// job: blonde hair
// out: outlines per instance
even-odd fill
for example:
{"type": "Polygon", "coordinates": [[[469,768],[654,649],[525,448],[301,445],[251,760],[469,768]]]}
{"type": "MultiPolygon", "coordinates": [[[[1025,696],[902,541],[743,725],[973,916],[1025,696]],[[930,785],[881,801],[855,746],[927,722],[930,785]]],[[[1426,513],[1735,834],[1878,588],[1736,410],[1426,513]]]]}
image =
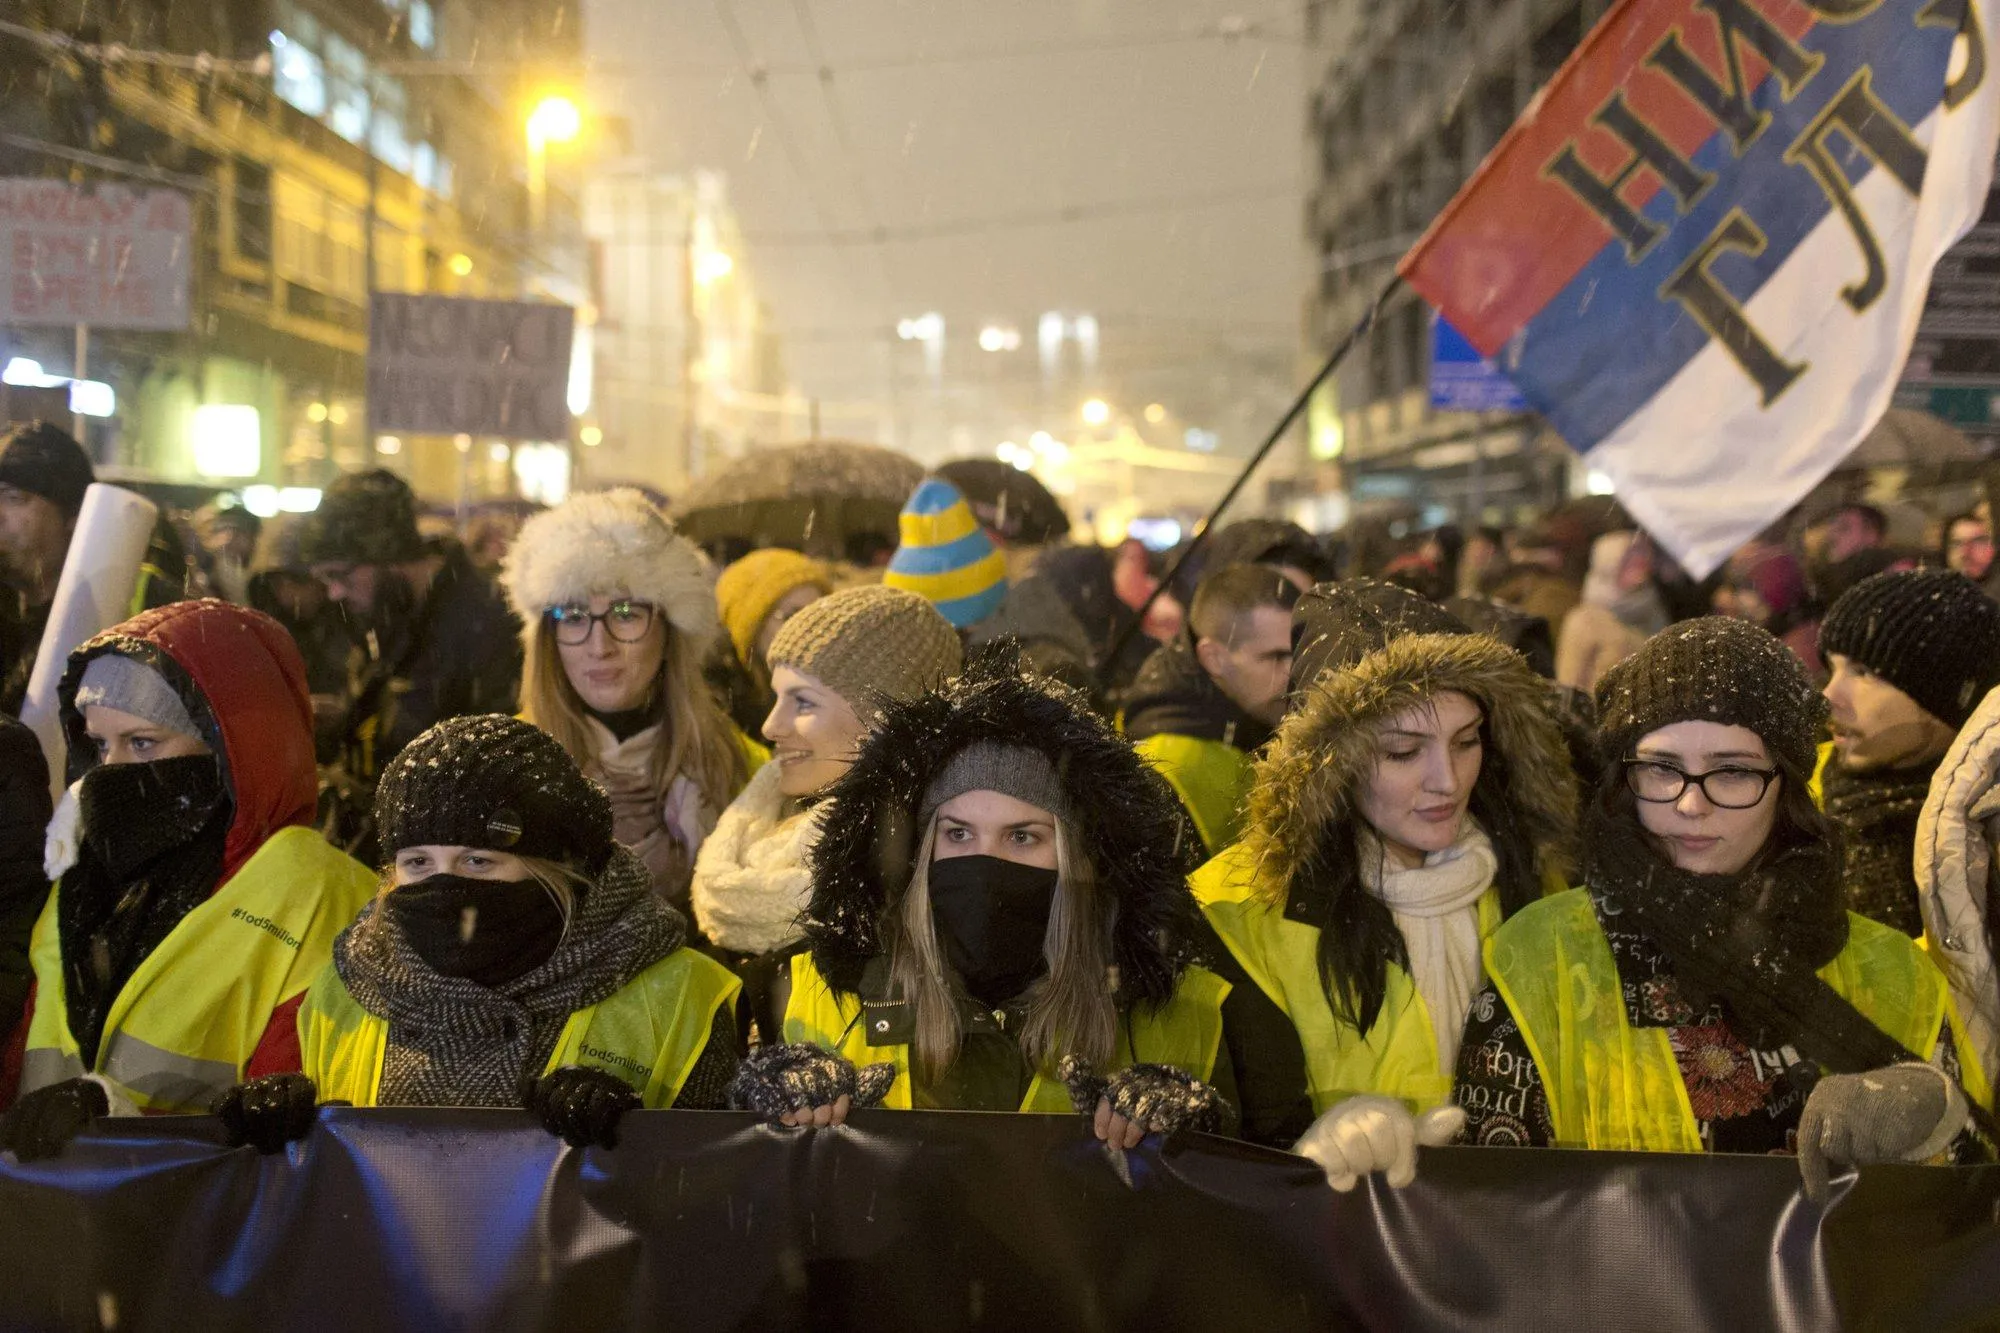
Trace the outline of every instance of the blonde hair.
{"type": "MultiPolygon", "coordinates": [[[[1115,1053],[1118,1013],[1112,992],[1110,940],[1116,912],[1100,893],[1092,863],[1066,821],[1056,818],[1057,883],[1043,948],[1050,971],[1026,992],[1027,1012],[1017,1040],[1030,1069],[1052,1074],[1062,1055],[1075,1055],[1093,1069],[1101,1069],[1115,1053]]],[[[958,999],[948,982],[944,953],[936,935],[929,899],[929,873],[936,840],[935,818],[919,845],[911,878],[899,904],[891,904],[886,925],[891,980],[898,994],[915,1007],[914,1064],[925,1081],[936,1081],[956,1061],[963,1041],[958,999]]]]}
{"type": "MultiPolygon", "coordinates": [[[[663,656],[652,708],[661,729],[649,763],[655,802],[663,806],[675,778],[685,775],[695,784],[709,808],[720,812],[748,780],[747,762],[733,725],[709,691],[693,643],[673,628],[663,608],[655,608],[655,619],[664,632],[663,656]]],[[[587,775],[598,764],[582,700],[568,678],[545,617],[536,617],[527,625],[521,717],[548,732],[587,775]]]]}

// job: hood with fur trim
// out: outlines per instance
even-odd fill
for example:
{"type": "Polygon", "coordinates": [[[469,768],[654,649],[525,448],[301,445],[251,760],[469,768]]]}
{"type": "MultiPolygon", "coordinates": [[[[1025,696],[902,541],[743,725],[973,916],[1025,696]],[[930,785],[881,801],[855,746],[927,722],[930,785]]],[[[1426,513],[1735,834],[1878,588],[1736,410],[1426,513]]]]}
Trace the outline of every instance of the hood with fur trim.
{"type": "Polygon", "coordinates": [[[588,600],[594,595],[622,594],[654,604],[681,635],[704,644],[716,634],[720,623],[715,591],[716,576],[705,557],[637,490],[625,488],[573,496],[557,507],[534,516],[524,524],[503,565],[501,581],[510,603],[525,624],[531,624],[551,607],[588,600]]]}
{"type": "Polygon", "coordinates": [[[1518,653],[1484,634],[1412,634],[1391,640],[1350,669],[1328,672],[1302,694],[1258,764],[1247,808],[1245,842],[1262,884],[1282,898],[1330,824],[1358,820],[1358,795],[1376,760],[1375,726],[1445,691],[1462,692],[1477,701],[1485,715],[1486,753],[1481,781],[1497,777],[1502,795],[1542,870],[1566,870],[1575,830],[1577,783],[1545,683],[1518,653]]]}
{"type": "Polygon", "coordinates": [[[960,677],[907,703],[890,701],[850,771],[836,783],[819,819],[823,833],[809,855],[813,881],[804,930],[817,968],[835,989],[858,994],[864,967],[882,951],[881,917],[906,888],[923,831],[914,826],[924,793],[953,757],[975,743],[992,742],[1038,750],[1049,759],[1074,813],[1074,832],[1092,860],[1100,890],[1115,899],[1112,958],[1118,970],[1118,1003],[1156,1005],[1171,997],[1199,925],[1187,879],[1202,846],[1169,787],[1087,704],[1081,695],[1048,679],[1021,675],[1016,655],[1003,646],[981,654],[960,677]]]}

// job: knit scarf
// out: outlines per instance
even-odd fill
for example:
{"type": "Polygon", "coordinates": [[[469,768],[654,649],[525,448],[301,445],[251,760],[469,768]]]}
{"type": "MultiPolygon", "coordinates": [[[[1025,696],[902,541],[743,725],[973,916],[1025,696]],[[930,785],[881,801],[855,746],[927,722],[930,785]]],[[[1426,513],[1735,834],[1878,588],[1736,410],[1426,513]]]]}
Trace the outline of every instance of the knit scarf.
{"type": "Polygon", "coordinates": [[[1427,855],[1421,867],[1390,869],[1378,840],[1369,832],[1360,833],[1360,865],[1365,885],[1388,906],[1407,946],[1412,979],[1430,1014],[1442,1070],[1454,1070],[1466,1016],[1483,978],[1478,904],[1497,873],[1497,856],[1487,835],[1468,819],[1453,846],[1427,855]]]}
{"type": "Polygon", "coordinates": [[[641,972],[683,945],[685,921],[652,893],[644,864],[621,846],[600,878],[586,891],[566,933],[547,962],[494,990],[432,970],[401,935],[387,913],[371,909],[340,934],[333,945],[334,968],[357,1003],[389,1024],[378,1104],[386,1106],[514,1107],[520,1105],[522,1077],[541,1073],[570,1014],[610,997],[641,972]]]}
{"type": "Polygon", "coordinates": [[[762,765],[727,809],[699,851],[693,872],[692,899],[699,928],[709,941],[731,952],[760,955],[781,951],[801,939],[799,920],[810,896],[812,876],[806,858],[819,833],[819,816],[783,796],[780,786],[783,771],[777,762],[762,765]]]}
{"type": "Polygon", "coordinates": [[[1764,855],[1747,870],[1731,875],[1704,875],[1678,869],[1654,850],[1634,818],[1617,816],[1593,804],[1585,821],[1586,879],[1604,916],[1620,920],[1659,947],[1687,1001],[1699,1013],[1719,1001],[1735,1034],[1754,1050],[1776,1051],[1789,1046],[1834,1072],[1862,1072],[1915,1057],[1852,1007],[1815,974],[1845,947],[1848,929],[1832,848],[1816,843],[1764,855]]]}
{"type": "Polygon", "coordinates": [[[1928,797],[1935,766],[1851,775],[1836,763],[1828,768],[1824,778],[1825,813],[1843,829],[1846,858],[1842,880],[1848,909],[1913,936],[1922,935],[1923,927],[1913,861],[1918,819],[1928,797]]]}
{"type": "Polygon", "coordinates": [[[657,724],[620,738],[606,722],[593,715],[587,723],[597,750],[595,761],[585,766],[587,774],[603,786],[612,803],[615,840],[631,848],[648,869],[655,893],[683,916],[690,915],[689,886],[695,850],[713,826],[715,816],[695,784],[685,776],[675,776],[663,801],[654,785],[651,759],[660,735],[657,724]]]}

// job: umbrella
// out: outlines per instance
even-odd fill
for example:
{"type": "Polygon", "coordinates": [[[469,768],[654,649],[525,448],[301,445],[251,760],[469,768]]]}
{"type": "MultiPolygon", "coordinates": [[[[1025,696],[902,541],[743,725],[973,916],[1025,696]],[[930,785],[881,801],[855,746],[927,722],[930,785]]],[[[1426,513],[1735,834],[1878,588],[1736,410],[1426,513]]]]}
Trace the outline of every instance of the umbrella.
{"type": "Polygon", "coordinates": [[[936,473],[957,486],[981,522],[1009,543],[1039,545],[1062,540],[1070,534],[1072,523],[1060,503],[1037,478],[1011,465],[994,459],[974,458],[944,463],[936,473]]]}
{"type": "Polygon", "coordinates": [[[1947,464],[1978,461],[1981,454],[1964,433],[1925,412],[1891,407],[1842,463],[1844,469],[1879,468],[1908,468],[1921,471],[1942,471],[1947,464]]]}
{"type": "Polygon", "coordinates": [[[673,516],[680,531],[698,543],[743,540],[754,546],[785,546],[822,556],[843,557],[850,538],[869,534],[895,546],[900,508],[925,475],[922,466],[902,454],[877,446],[831,441],[818,441],[753,450],[692,485],[673,516]]]}

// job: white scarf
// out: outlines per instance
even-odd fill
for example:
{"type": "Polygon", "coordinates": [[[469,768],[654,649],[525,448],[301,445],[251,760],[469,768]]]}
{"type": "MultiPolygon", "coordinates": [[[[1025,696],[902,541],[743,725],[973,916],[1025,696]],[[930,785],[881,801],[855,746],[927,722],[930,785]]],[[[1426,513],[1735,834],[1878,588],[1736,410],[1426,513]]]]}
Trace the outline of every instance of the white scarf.
{"type": "Polygon", "coordinates": [[[801,811],[781,794],[779,764],[773,760],[760,768],[724,813],[696,856],[691,891],[692,903],[699,928],[713,943],[732,951],[755,954],[774,952],[800,939],[798,921],[810,895],[811,875],[804,859],[819,830],[817,814],[801,811]]]}
{"type": "Polygon", "coordinates": [[[1407,869],[1388,869],[1384,852],[1370,833],[1361,834],[1361,868],[1365,884],[1389,907],[1406,943],[1412,978],[1430,1013],[1442,1072],[1448,1076],[1455,1068],[1466,1015],[1483,981],[1478,901],[1491,886],[1497,870],[1497,858],[1488,836],[1468,819],[1452,847],[1426,855],[1423,866],[1407,869]]]}

